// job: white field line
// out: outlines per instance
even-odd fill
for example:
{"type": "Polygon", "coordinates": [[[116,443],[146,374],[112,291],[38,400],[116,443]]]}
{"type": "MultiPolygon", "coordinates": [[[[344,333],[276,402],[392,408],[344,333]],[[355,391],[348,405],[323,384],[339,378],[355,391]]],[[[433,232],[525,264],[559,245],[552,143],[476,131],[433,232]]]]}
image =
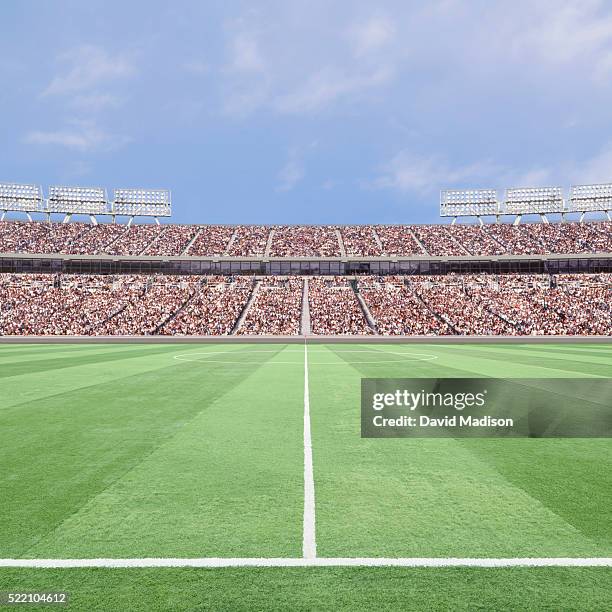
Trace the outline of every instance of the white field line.
{"type": "Polygon", "coordinates": [[[309,396],[308,363],[308,355],[307,346],[305,342],[304,347],[304,431],[303,435],[304,439],[304,501],[303,524],[303,557],[306,559],[316,559],[316,552],[315,513],[315,495],[313,469],[312,446],[310,413],[309,396]]]}
{"type": "Polygon", "coordinates": [[[222,558],[208,557],[206,558],[107,558],[85,559],[0,559],[0,568],[109,568],[199,567],[208,568],[243,567],[421,567],[425,568],[450,567],[501,568],[522,567],[612,567],[612,557],[598,558],[544,558],[540,557],[528,558],[386,558],[379,557],[347,558],[222,558]]]}

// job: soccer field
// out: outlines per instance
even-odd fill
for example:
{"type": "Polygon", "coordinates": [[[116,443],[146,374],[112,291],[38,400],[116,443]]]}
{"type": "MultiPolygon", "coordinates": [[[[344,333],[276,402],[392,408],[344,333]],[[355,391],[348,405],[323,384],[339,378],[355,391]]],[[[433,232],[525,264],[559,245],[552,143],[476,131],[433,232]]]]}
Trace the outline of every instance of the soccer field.
{"type": "Polygon", "coordinates": [[[612,558],[612,439],[361,439],[360,434],[360,380],[365,377],[612,377],[612,346],[580,344],[503,345],[245,344],[143,344],[9,345],[0,347],[2,391],[0,398],[0,559],[0,590],[70,591],[71,609],[175,609],[262,607],[294,608],[395,606],[463,609],[496,608],[603,609],[610,606],[612,567],[578,567],[583,560],[612,558]],[[150,557],[179,567],[104,567],[117,564],[151,565],[150,557]],[[538,565],[561,559],[567,567],[525,567],[531,557],[538,565]],[[477,567],[441,567],[466,558],[478,559],[477,567]],[[512,559],[511,567],[485,567],[490,559],[512,559]],[[225,558],[247,567],[188,567],[228,564],[225,558]],[[385,567],[371,567],[381,557],[392,561],[385,567]],[[73,567],[92,559],[93,568],[73,567]]]}

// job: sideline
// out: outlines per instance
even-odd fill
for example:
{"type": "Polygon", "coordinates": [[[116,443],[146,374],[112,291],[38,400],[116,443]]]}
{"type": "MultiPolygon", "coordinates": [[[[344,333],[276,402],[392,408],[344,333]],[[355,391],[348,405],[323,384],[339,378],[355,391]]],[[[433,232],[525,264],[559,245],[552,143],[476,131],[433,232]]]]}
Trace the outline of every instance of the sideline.
{"type": "Polygon", "coordinates": [[[107,558],[85,559],[0,559],[0,567],[9,568],[144,568],[165,567],[192,567],[215,568],[240,567],[419,567],[427,568],[450,567],[503,568],[512,567],[612,567],[612,557],[586,558],[566,557],[556,558],[542,557],[508,558],[387,558],[380,557],[364,558],[225,558],[209,557],[205,558],[127,558],[119,559],[107,558]]]}

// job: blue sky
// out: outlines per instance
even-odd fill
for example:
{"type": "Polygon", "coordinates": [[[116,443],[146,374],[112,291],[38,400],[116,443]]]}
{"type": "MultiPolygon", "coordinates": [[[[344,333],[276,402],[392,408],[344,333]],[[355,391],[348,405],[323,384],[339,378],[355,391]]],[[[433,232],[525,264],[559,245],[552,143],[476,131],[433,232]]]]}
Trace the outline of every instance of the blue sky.
{"type": "Polygon", "coordinates": [[[174,221],[209,223],[389,223],[437,221],[440,188],[531,186],[612,181],[612,4],[593,0],[516,0],[512,2],[433,0],[428,2],[290,1],[267,2],[4,0],[0,6],[0,166],[0,181],[128,187],[167,187],[173,191],[174,221]]]}

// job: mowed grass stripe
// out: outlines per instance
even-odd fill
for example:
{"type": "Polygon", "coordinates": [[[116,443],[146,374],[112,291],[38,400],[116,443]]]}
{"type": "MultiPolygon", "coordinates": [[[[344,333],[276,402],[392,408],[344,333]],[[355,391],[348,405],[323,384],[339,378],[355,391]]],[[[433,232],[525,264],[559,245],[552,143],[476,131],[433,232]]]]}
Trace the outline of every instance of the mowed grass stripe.
{"type": "MultiPolygon", "coordinates": [[[[311,368],[314,454],[317,491],[318,542],[321,556],[564,556],[589,556],[602,552],[599,543],[593,542],[551,508],[545,506],[506,478],[491,465],[454,440],[362,440],[359,436],[359,380],[361,376],[441,376],[439,360],[409,365],[386,364],[385,375],[377,364],[352,364],[341,370],[340,366],[311,368]]],[[[436,352],[434,347],[418,348],[423,352],[436,352]]],[[[336,358],[346,358],[340,348],[336,358]]]]}
{"type": "Polygon", "coordinates": [[[18,345],[5,345],[0,342],[0,364],[28,361],[28,360],[35,361],[56,358],[72,357],[77,358],[80,354],[87,355],[98,353],[106,353],[121,350],[125,352],[132,350],[138,351],[148,347],[157,348],[153,345],[139,344],[128,345],[112,343],[100,344],[68,344],[28,345],[24,344],[18,345]]]}
{"type": "Polygon", "coordinates": [[[499,472],[507,481],[523,490],[598,544],[606,556],[612,556],[612,507],[609,502],[612,489],[612,441],[608,439],[540,439],[474,440],[462,439],[459,443],[482,461],[499,472]]]}
{"type": "Polygon", "coordinates": [[[28,374],[62,370],[76,366],[91,364],[102,364],[106,362],[120,361],[128,358],[146,357],[157,354],[166,354],[175,350],[171,347],[155,345],[144,346],[139,349],[123,349],[119,344],[115,349],[110,352],[91,351],[87,353],[64,357],[52,356],[44,359],[21,361],[14,361],[10,363],[4,363],[0,369],[0,378],[4,378],[28,374]]]}
{"type": "Polygon", "coordinates": [[[21,406],[19,410],[0,413],[0,429],[3,443],[0,447],[0,476],[3,494],[0,498],[0,550],[3,557],[21,554],[138,463],[181,428],[198,413],[226,393],[250,371],[258,368],[259,364],[248,364],[240,372],[219,364],[211,365],[204,381],[201,368],[188,367],[168,357],[168,366],[165,371],[137,372],[131,376],[124,376],[131,368],[142,366],[132,360],[114,361],[113,366],[119,378],[72,392],[40,399],[21,406]],[[190,388],[192,392],[185,395],[185,390],[190,388]]]}
{"type": "MultiPolygon", "coordinates": [[[[525,440],[521,439],[505,440],[464,440],[460,442],[492,465],[514,484],[521,487],[587,535],[609,547],[612,536],[612,509],[607,501],[609,492],[612,488],[612,442],[606,439],[598,440],[525,440]]],[[[517,354],[515,346],[503,346],[502,352],[508,352],[508,359],[498,359],[500,370],[494,374],[503,377],[508,370],[506,362],[523,357],[520,350],[517,354]]],[[[612,358],[612,347],[606,347],[602,353],[606,353],[606,357],[612,358]]],[[[584,375],[589,371],[589,364],[583,364],[584,370],[575,374],[584,375]]],[[[480,352],[481,344],[467,349],[474,348],[480,352]]],[[[425,365],[435,366],[439,362],[435,361],[425,365]]],[[[561,344],[550,348],[558,348],[568,346],[561,344]]],[[[490,347],[499,353],[499,347],[490,347]]],[[[383,351],[392,349],[383,346],[383,351]]],[[[577,396],[577,406],[581,402],[577,396]]]]}
{"type": "Polygon", "coordinates": [[[69,609],[89,612],[120,610],[151,612],[171,610],[309,610],[323,609],[346,610],[499,610],[604,610],[609,608],[612,585],[612,572],[607,568],[514,568],[492,569],[456,568],[433,569],[383,568],[270,568],[182,569],[124,569],[0,570],[0,590],[35,591],[43,584],[70,593],[69,609]]]}
{"type": "Polygon", "coordinates": [[[515,376],[536,378],[551,376],[551,371],[558,372],[558,376],[568,377],[568,373],[577,373],[586,376],[600,376],[607,377],[611,375],[612,365],[609,359],[604,358],[601,362],[589,361],[585,363],[581,358],[566,353],[566,356],[542,353],[532,346],[528,346],[518,351],[514,347],[506,349],[496,346],[486,350],[479,345],[469,346],[462,345],[455,347],[440,347],[441,360],[445,362],[465,358],[471,361],[482,372],[489,372],[492,368],[498,372],[497,376],[515,376]],[[512,368],[505,372],[496,365],[495,361],[508,364],[512,368]],[[486,362],[491,362],[489,367],[486,362]]]}
{"type": "MultiPolygon", "coordinates": [[[[117,367],[116,359],[109,361],[90,361],[84,364],[79,361],[69,367],[64,367],[61,374],[54,370],[35,371],[7,378],[2,382],[3,392],[0,396],[0,413],[7,409],[17,409],[23,404],[36,400],[73,392],[77,390],[125,377],[158,369],[164,369],[173,365],[179,365],[178,361],[174,359],[175,355],[195,350],[193,346],[183,345],[168,347],[166,351],[157,351],[154,344],[150,353],[134,355],[128,346],[120,348],[126,352],[121,368],[117,367]]],[[[204,349],[200,348],[200,352],[216,348],[204,349]]],[[[94,349],[91,354],[97,354],[94,349]]]]}
{"type": "MultiPolygon", "coordinates": [[[[558,359],[567,361],[569,356],[570,360],[585,361],[593,359],[593,363],[612,363],[612,355],[610,354],[611,344],[592,345],[588,345],[565,343],[557,344],[520,344],[466,345],[467,350],[486,352],[500,350],[505,353],[512,354],[518,354],[531,357],[536,356],[542,356],[554,360],[558,359]]],[[[454,346],[446,345],[441,345],[442,350],[452,350],[454,346]]]]}
{"type": "MultiPolygon", "coordinates": [[[[180,393],[171,404],[185,402],[196,407],[193,418],[131,468],[100,492],[26,553],[31,558],[60,557],[206,557],[217,556],[261,557],[300,556],[301,550],[303,495],[303,459],[302,436],[303,402],[303,363],[274,365],[275,360],[283,363],[286,359],[280,346],[278,352],[258,355],[259,365],[254,365],[252,353],[231,355],[239,362],[230,367],[217,364],[183,362],[167,374],[180,380],[180,393]],[[210,384],[216,384],[224,369],[239,373],[239,378],[226,378],[223,391],[212,402],[210,384]]],[[[148,412],[158,405],[155,399],[148,412]]]]}
{"type": "MultiPolygon", "coordinates": [[[[55,371],[45,371],[38,373],[25,374],[5,379],[2,385],[3,393],[0,397],[0,414],[13,410],[20,410],[23,405],[28,406],[35,401],[54,397],[59,400],[63,394],[74,394],[80,390],[132,376],[136,374],[150,372],[154,370],[162,370],[168,367],[169,356],[164,354],[155,356],[151,355],[137,357],[135,361],[131,361],[131,356],[127,353],[119,368],[115,360],[109,363],[91,363],[84,365],[77,365],[64,369],[60,375],[55,371]]],[[[172,361],[169,365],[176,365],[172,361]]]]}
{"type": "MultiPolygon", "coordinates": [[[[523,490],[608,550],[612,550],[612,507],[609,503],[609,492],[612,488],[612,441],[605,439],[557,439],[543,440],[523,439],[501,440],[464,440],[457,441],[500,473],[510,482],[523,490]]],[[[537,348],[529,345],[521,351],[512,346],[504,346],[501,351],[494,346],[499,369],[496,375],[503,376],[509,371],[515,372],[516,364],[521,367],[524,351],[537,348]]],[[[590,373],[590,363],[584,363],[576,374],[581,377],[590,373]]],[[[612,363],[612,346],[600,352],[612,363]]],[[[579,408],[581,398],[576,395],[576,403],[579,408]]],[[[481,344],[473,348],[480,354],[481,344]]],[[[568,345],[558,345],[549,349],[565,347],[568,345]]],[[[559,362],[555,355],[554,365],[559,362]]],[[[572,355],[572,363],[577,364],[572,355]]],[[[471,347],[467,347],[469,356],[471,347]]]]}

